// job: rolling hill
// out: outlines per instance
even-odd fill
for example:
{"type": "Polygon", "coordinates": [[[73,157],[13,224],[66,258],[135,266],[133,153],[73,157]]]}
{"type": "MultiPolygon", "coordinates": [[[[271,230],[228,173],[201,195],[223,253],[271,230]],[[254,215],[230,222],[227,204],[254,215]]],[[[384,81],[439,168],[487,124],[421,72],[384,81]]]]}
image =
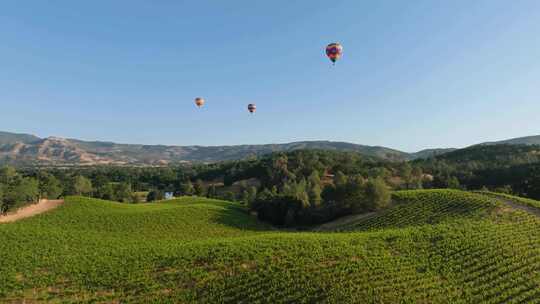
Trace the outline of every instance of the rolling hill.
{"type": "Polygon", "coordinates": [[[66,204],[51,212],[10,224],[0,224],[0,302],[92,302],[243,303],[540,303],[540,219],[533,215],[512,209],[490,196],[453,190],[395,192],[396,205],[380,214],[347,227],[346,232],[297,232],[276,230],[248,215],[241,206],[234,203],[192,197],[151,204],[130,205],[77,197],[67,198],[66,204]]]}

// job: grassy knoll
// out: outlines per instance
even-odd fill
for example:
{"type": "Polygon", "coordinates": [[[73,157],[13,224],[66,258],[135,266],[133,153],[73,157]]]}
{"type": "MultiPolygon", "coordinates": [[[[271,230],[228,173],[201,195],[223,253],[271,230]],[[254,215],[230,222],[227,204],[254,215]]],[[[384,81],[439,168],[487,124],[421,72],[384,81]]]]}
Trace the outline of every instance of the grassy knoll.
{"type": "Polygon", "coordinates": [[[348,232],[302,233],[277,231],[247,215],[241,207],[233,203],[197,198],[186,198],[154,204],[129,205],[76,197],[68,198],[66,204],[51,212],[10,224],[0,224],[0,302],[21,299],[54,302],[144,302],[155,301],[175,303],[283,303],[394,303],[398,302],[449,303],[540,303],[540,220],[535,216],[501,207],[497,201],[483,195],[457,191],[424,191],[396,192],[393,198],[400,203],[387,211],[347,227],[348,232]]]}

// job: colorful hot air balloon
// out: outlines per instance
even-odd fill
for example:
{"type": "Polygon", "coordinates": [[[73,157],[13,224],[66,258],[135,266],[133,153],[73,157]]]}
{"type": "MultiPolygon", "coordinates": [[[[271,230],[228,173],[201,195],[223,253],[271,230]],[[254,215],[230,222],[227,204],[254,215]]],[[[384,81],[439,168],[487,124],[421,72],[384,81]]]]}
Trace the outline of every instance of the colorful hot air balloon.
{"type": "Polygon", "coordinates": [[[205,101],[203,98],[199,97],[195,98],[195,103],[199,108],[204,105],[205,101]]]}
{"type": "Polygon", "coordinates": [[[341,58],[343,50],[343,48],[341,44],[337,43],[330,43],[326,48],[326,54],[329,59],[335,64],[336,61],[341,58]]]}
{"type": "Polygon", "coordinates": [[[247,110],[251,113],[254,113],[256,110],[256,105],[254,104],[249,104],[247,108],[249,109],[247,110]]]}

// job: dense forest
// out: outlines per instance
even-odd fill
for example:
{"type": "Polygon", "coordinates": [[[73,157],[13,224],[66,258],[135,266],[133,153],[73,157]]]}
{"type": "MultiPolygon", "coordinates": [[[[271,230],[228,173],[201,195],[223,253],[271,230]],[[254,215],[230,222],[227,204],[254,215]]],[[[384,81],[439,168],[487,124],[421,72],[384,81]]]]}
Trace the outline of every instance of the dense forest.
{"type": "Polygon", "coordinates": [[[82,195],[128,203],[149,202],[164,199],[167,195],[194,195],[242,202],[257,214],[259,218],[277,225],[308,225],[328,221],[343,215],[373,211],[389,206],[391,190],[432,188],[486,189],[536,198],[540,198],[540,146],[496,145],[492,146],[476,146],[447,153],[427,159],[408,162],[394,162],[352,152],[313,150],[274,153],[260,158],[189,166],[149,167],[127,167],[101,166],[64,169],[40,168],[16,170],[10,166],[0,169],[0,212],[12,210],[25,203],[37,201],[40,197],[52,199],[69,195],[82,195]]]}

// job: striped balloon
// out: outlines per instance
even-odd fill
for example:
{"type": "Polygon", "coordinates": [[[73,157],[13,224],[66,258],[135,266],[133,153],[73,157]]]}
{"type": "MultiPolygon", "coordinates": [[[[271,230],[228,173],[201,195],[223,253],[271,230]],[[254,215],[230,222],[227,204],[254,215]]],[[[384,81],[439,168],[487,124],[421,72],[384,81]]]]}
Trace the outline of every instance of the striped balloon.
{"type": "Polygon", "coordinates": [[[341,58],[343,52],[343,48],[341,44],[337,43],[330,43],[326,48],[326,54],[329,59],[335,64],[336,61],[341,58]]]}

